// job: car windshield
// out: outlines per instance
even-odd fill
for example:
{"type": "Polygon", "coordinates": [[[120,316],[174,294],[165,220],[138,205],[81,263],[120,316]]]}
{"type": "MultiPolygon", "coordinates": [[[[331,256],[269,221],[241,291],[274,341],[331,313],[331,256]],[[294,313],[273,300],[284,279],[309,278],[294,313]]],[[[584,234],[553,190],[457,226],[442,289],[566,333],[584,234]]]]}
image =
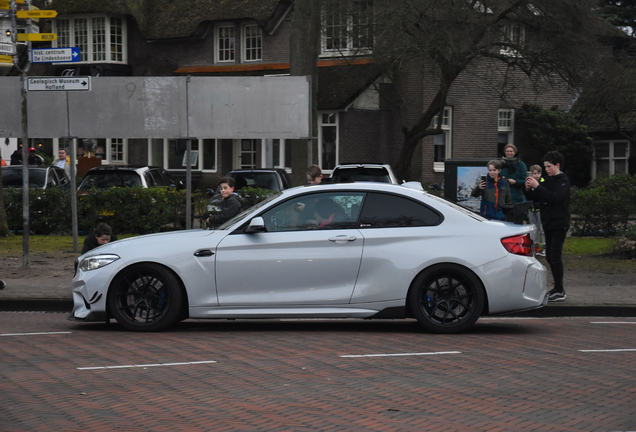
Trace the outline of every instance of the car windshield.
{"type": "Polygon", "coordinates": [[[390,177],[384,168],[376,168],[356,167],[354,168],[341,168],[335,171],[332,176],[333,182],[357,182],[361,181],[391,183],[390,177]]]}
{"type": "Polygon", "coordinates": [[[279,192],[275,194],[268,197],[264,200],[245,210],[215,229],[220,230],[227,230],[233,227],[238,223],[244,219],[250,214],[264,205],[275,199],[280,196],[283,192],[279,192]]]}
{"type": "Polygon", "coordinates": [[[93,172],[88,172],[79,189],[86,190],[93,188],[104,189],[110,187],[133,187],[142,185],[140,177],[136,172],[130,171],[97,171],[93,172]]]}
{"type": "Polygon", "coordinates": [[[235,180],[235,190],[239,190],[245,187],[268,189],[276,192],[280,191],[280,187],[278,183],[276,173],[272,172],[239,172],[230,174],[235,180]]]}
{"type": "MultiPolygon", "coordinates": [[[[2,169],[3,187],[22,187],[22,167],[15,169],[2,169]]],[[[29,169],[29,186],[32,187],[43,188],[46,180],[46,170],[42,169],[33,170],[29,169]]]]}

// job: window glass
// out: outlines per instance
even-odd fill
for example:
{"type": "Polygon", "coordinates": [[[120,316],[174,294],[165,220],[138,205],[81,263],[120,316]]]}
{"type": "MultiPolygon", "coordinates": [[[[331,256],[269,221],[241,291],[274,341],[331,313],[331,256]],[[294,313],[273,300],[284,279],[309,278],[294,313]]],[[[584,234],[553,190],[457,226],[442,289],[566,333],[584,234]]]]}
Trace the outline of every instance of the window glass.
{"type": "Polygon", "coordinates": [[[92,48],[93,56],[92,60],[96,62],[99,61],[104,61],[106,58],[106,38],[105,17],[97,17],[92,19],[92,48]]]}
{"type": "Polygon", "coordinates": [[[365,201],[362,210],[359,227],[367,228],[403,227],[426,226],[433,226],[441,223],[441,217],[438,213],[422,204],[406,198],[389,194],[371,193],[365,201]]]}
{"type": "Polygon", "coordinates": [[[218,27],[218,50],[217,50],[219,62],[227,62],[234,61],[235,57],[234,46],[234,28],[235,27],[231,26],[218,27]]]}
{"type": "Polygon", "coordinates": [[[322,229],[351,229],[355,228],[359,211],[365,195],[363,192],[339,192],[337,193],[317,193],[295,197],[269,210],[262,215],[268,232],[292,231],[322,229]]]}
{"type": "Polygon", "coordinates": [[[262,40],[261,29],[256,25],[245,25],[244,28],[244,37],[245,61],[258,61],[262,59],[262,40]]]}

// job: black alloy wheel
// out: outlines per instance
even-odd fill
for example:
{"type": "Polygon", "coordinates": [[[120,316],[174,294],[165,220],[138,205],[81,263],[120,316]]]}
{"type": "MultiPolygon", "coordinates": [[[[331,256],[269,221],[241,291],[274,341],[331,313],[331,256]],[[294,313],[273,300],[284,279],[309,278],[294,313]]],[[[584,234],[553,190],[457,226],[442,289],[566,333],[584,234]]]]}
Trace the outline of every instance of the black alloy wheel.
{"type": "Polygon", "coordinates": [[[129,330],[146,332],[162,330],[172,325],[178,321],[183,300],[182,293],[179,282],[172,272],[157,264],[147,263],[132,266],[124,270],[115,278],[110,290],[108,300],[109,310],[120,325],[129,330]]]}
{"type": "Polygon", "coordinates": [[[411,308],[418,322],[429,331],[446,334],[464,332],[475,323],[481,314],[484,306],[485,296],[481,282],[472,272],[460,266],[452,264],[444,264],[431,267],[418,275],[410,292],[409,297],[411,308]]]}

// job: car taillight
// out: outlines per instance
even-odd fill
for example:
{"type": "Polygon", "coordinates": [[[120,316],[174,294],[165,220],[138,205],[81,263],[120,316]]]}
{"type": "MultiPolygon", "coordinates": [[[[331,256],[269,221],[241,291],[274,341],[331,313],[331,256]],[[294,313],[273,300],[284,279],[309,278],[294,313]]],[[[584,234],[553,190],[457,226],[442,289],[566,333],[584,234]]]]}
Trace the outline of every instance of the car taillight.
{"type": "Polygon", "coordinates": [[[510,253],[525,256],[533,256],[533,243],[529,235],[527,234],[525,235],[521,235],[510,237],[505,238],[501,240],[501,242],[505,249],[510,253]]]}

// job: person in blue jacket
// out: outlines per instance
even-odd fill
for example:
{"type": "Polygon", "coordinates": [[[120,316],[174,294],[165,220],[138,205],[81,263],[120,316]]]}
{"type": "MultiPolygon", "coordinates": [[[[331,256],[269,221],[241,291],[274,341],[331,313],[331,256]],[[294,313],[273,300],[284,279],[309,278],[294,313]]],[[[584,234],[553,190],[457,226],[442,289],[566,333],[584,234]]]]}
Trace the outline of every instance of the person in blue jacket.
{"type": "Polygon", "coordinates": [[[480,214],[488,219],[505,220],[505,216],[503,212],[503,204],[510,204],[511,200],[510,188],[507,181],[500,176],[501,170],[501,162],[498,160],[491,160],[488,164],[488,174],[485,181],[481,181],[472,191],[471,196],[477,197],[481,196],[480,214]]]}

